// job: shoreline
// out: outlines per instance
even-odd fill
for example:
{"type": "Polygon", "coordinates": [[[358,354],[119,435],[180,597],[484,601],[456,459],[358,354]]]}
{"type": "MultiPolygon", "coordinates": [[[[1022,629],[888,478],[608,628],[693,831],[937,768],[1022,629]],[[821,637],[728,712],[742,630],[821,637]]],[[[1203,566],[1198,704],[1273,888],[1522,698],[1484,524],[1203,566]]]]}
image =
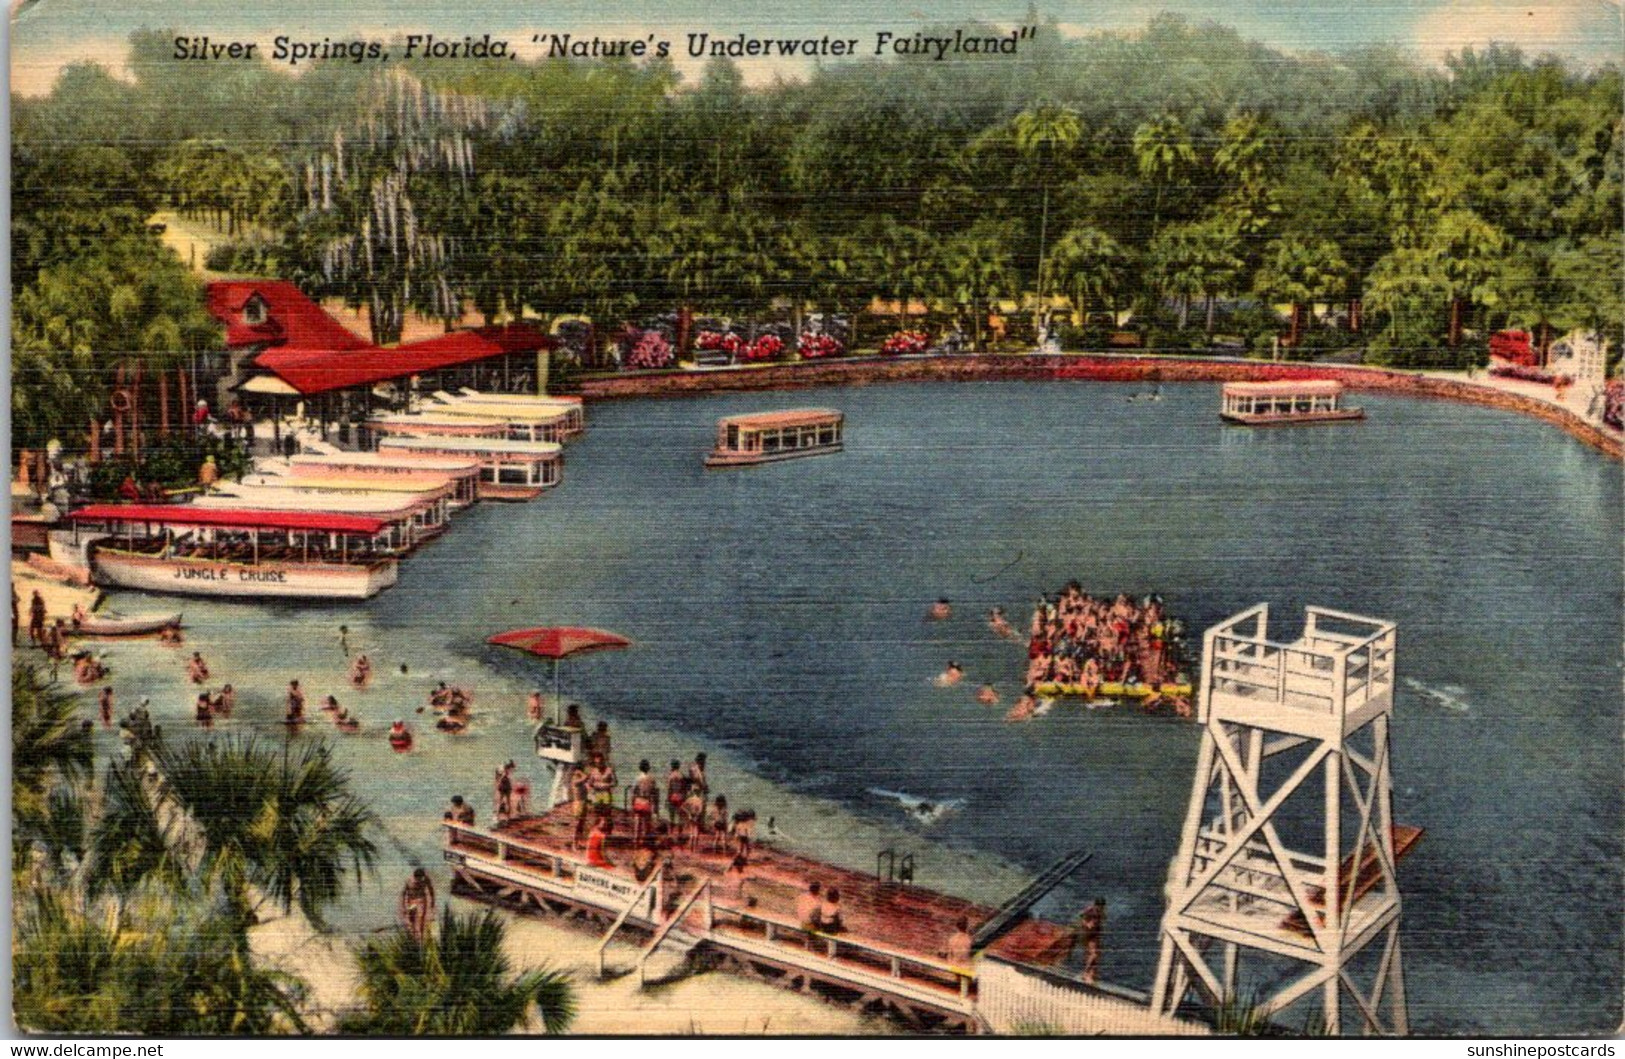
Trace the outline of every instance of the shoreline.
{"type": "Polygon", "coordinates": [[[1484,378],[1457,378],[1417,371],[1368,367],[1140,354],[1033,354],[945,355],[894,358],[875,356],[706,370],[679,369],[624,375],[586,377],[573,384],[573,390],[588,400],[686,396],[695,394],[910,381],[1079,381],[1134,382],[1147,380],[1155,373],[1161,382],[1209,382],[1334,380],[1353,390],[1457,401],[1520,413],[1546,422],[1616,462],[1625,456],[1625,438],[1592,424],[1560,404],[1494,385],[1484,378]]]}

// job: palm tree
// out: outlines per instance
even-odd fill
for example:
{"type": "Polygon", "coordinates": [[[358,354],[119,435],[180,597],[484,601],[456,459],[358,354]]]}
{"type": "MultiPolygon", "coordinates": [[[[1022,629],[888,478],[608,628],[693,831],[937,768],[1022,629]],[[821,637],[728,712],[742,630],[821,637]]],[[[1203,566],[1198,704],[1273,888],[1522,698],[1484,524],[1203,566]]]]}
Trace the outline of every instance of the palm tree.
{"type": "Polygon", "coordinates": [[[432,930],[420,941],[401,929],[365,943],[356,953],[363,1009],[346,1014],[340,1021],[340,1032],[371,1035],[414,1036],[488,1036],[509,1032],[528,1024],[534,1008],[548,1034],[566,1033],[576,1014],[576,999],[568,974],[543,968],[515,976],[503,946],[506,932],[502,921],[489,910],[461,917],[448,907],[443,910],[437,930],[432,930]]]}
{"type": "Polygon", "coordinates": [[[1090,301],[1103,302],[1109,311],[1123,283],[1126,255],[1122,247],[1110,235],[1096,228],[1079,227],[1070,229],[1058,240],[1054,253],[1056,270],[1068,292],[1079,315],[1079,325],[1090,301]]]}
{"type": "Polygon", "coordinates": [[[1468,209],[1448,210],[1438,217],[1428,237],[1427,247],[1438,261],[1440,273],[1449,283],[1450,318],[1447,342],[1452,349],[1460,343],[1464,308],[1469,304],[1492,304],[1497,294],[1495,280],[1511,241],[1505,232],[1468,209]]]}
{"type": "Polygon", "coordinates": [[[255,966],[240,950],[233,923],[206,907],[194,912],[153,894],[116,909],[79,909],[69,894],[38,888],[19,900],[13,964],[15,1014],[20,1027],[36,1033],[129,1033],[165,1036],[196,1035],[259,1035],[307,1031],[299,1010],[305,998],[305,985],[292,975],[255,966]]]}
{"type": "Polygon", "coordinates": [[[1323,297],[1334,297],[1346,287],[1348,266],[1336,244],[1326,239],[1311,243],[1296,237],[1286,237],[1272,242],[1266,252],[1264,263],[1254,278],[1254,291],[1273,302],[1290,303],[1290,327],[1287,345],[1296,345],[1300,337],[1304,305],[1323,297]]]}
{"type": "Polygon", "coordinates": [[[1140,174],[1154,181],[1157,190],[1152,222],[1152,237],[1157,234],[1160,224],[1160,212],[1166,187],[1185,167],[1196,163],[1196,153],[1184,124],[1175,115],[1165,114],[1136,128],[1133,136],[1132,147],[1140,174]]]}
{"type": "Polygon", "coordinates": [[[1054,157],[1057,152],[1074,148],[1082,137],[1082,124],[1075,110],[1058,104],[1044,103],[1017,115],[1013,123],[1013,137],[1017,149],[1030,158],[1046,155],[1043,166],[1043,193],[1039,249],[1038,295],[1041,307],[1046,296],[1047,256],[1047,222],[1051,174],[1054,167],[1054,157]]]}
{"type": "Polygon", "coordinates": [[[173,748],[159,741],[153,755],[166,789],[165,799],[185,815],[187,825],[178,829],[196,844],[196,871],[205,882],[219,888],[233,912],[247,921],[253,917],[251,886],[289,913],[295,904],[315,926],[323,926],[323,911],[341,898],[345,876],[353,873],[358,883],[372,867],[377,850],[370,834],[377,817],[352,794],[348,774],[333,762],[331,748],[321,741],[274,752],[251,739],[215,741],[191,740],[173,748]]]}
{"type": "Polygon", "coordinates": [[[75,697],[48,684],[36,666],[19,664],[12,669],[12,803],[14,839],[38,835],[49,819],[51,794],[60,785],[77,786],[89,776],[93,762],[92,736],[79,716],[75,697]]]}

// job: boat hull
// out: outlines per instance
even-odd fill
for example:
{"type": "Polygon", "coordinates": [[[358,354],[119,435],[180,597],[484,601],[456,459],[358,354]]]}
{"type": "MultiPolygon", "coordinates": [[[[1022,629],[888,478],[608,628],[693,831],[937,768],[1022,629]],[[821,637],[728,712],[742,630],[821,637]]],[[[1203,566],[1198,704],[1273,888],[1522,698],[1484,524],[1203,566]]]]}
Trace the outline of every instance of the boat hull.
{"type": "Polygon", "coordinates": [[[255,565],[208,560],[144,556],[101,549],[92,557],[95,580],[104,585],[167,594],[237,598],[366,599],[395,584],[398,576],[398,561],[392,558],[364,565],[293,562],[255,565]]]}
{"type": "Polygon", "coordinates": [[[1232,423],[1249,426],[1287,426],[1356,421],[1365,419],[1364,409],[1343,409],[1333,412],[1307,413],[1285,415],[1269,414],[1221,413],[1221,418],[1232,423]]]}
{"type": "Polygon", "coordinates": [[[518,502],[536,499],[549,487],[492,483],[481,481],[478,487],[478,497],[483,500],[488,500],[518,502]]]}
{"type": "Polygon", "coordinates": [[[724,468],[756,465],[806,457],[837,453],[843,450],[843,445],[829,445],[803,449],[790,450],[771,453],[750,453],[719,451],[714,451],[705,457],[704,465],[709,468],[724,468]]]}
{"type": "Polygon", "coordinates": [[[102,617],[93,615],[82,621],[75,631],[78,635],[102,637],[137,636],[155,633],[169,627],[180,627],[183,614],[176,612],[170,614],[121,618],[102,617]]]}

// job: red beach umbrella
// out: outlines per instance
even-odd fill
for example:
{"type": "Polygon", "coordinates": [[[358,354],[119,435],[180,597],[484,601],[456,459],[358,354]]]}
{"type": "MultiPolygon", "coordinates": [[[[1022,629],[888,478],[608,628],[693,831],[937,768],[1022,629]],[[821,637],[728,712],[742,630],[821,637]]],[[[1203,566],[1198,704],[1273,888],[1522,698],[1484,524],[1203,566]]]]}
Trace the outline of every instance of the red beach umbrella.
{"type": "Polygon", "coordinates": [[[558,661],[571,655],[598,650],[623,648],[632,645],[630,640],[617,634],[598,629],[582,627],[539,627],[512,630],[488,637],[488,643],[524,651],[549,660],[553,668],[555,702],[559,698],[558,661]]]}

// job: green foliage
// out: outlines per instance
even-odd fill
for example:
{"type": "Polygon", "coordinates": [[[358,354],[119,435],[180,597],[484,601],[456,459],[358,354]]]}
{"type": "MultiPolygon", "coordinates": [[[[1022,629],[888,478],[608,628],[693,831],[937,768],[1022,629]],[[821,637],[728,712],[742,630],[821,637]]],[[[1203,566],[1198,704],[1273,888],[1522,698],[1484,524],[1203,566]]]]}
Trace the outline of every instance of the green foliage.
{"type": "Polygon", "coordinates": [[[24,1030],[43,1034],[259,1035],[305,1031],[298,1009],[305,997],[304,985],[295,977],[253,965],[231,923],[208,909],[188,909],[150,898],[96,915],[77,909],[59,893],[39,889],[19,900],[13,967],[15,1017],[24,1030]]]}
{"type": "Polygon", "coordinates": [[[97,329],[127,277],[100,274],[59,298],[52,266],[95,262],[164,202],[233,232],[266,235],[211,255],[209,265],[232,272],[274,271],[368,311],[378,340],[394,339],[409,307],[437,317],[587,314],[601,336],[674,307],[755,318],[776,300],[853,316],[872,299],[929,298],[933,311],[962,317],[989,301],[1063,292],[1075,303],[1159,305],[1167,296],[1204,303],[1253,290],[1278,303],[1364,297],[1382,348],[1447,344],[1453,323],[1478,332],[1509,324],[1618,328],[1622,150],[1618,69],[1583,72],[1503,48],[1458,53],[1441,72],[1385,46],[1325,57],[1284,55],[1221,26],[1161,14],[1140,30],[1073,40],[1042,22],[1023,63],[876,61],[827,66],[801,82],[749,89],[735,66],[717,60],[686,86],[670,62],[409,63],[403,79],[341,62],[292,79],[263,64],[187,64],[170,59],[161,31],[132,37],[133,86],[91,66],[69,68],[50,98],[18,101],[14,123],[14,281],[19,294],[18,377],[38,414],[15,409],[23,437],[100,406],[99,380],[115,350],[196,349],[183,313],[164,310],[105,336],[97,329]],[[285,154],[236,147],[248,126],[285,154]],[[988,267],[967,266],[972,242],[988,267]]]}
{"type": "Polygon", "coordinates": [[[78,785],[88,778],[93,762],[92,736],[79,714],[76,696],[50,682],[36,665],[17,665],[12,668],[11,687],[11,778],[13,831],[16,841],[43,840],[51,829],[51,796],[64,785],[78,785]]]}
{"type": "Polygon", "coordinates": [[[506,927],[491,910],[465,916],[443,908],[437,929],[431,929],[421,942],[402,929],[368,941],[356,953],[363,1009],[346,1014],[339,1025],[342,1032],[369,1035],[408,1036],[492,1036],[523,1028],[536,1011],[547,1034],[566,1033],[576,1014],[576,1000],[568,974],[547,969],[533,970],[516,976],[503,949],[506,927]]]}
{"type": "Polygon", "coordinates": [[[117,490],[128,474],[141,484],[157,483],[170,490],[179,490],[198,486],[198,472],[208,456],[213,456],[224,480],[239,480],[251,470],[251,457],[240,443],[228,437],[199,436],[184,428],[165,437],[153,438],[144,443],[139,461],[131,456],[105,458],[90,469],[90,489],[93,497],[100,500],[119,499],[117,490]]]}

